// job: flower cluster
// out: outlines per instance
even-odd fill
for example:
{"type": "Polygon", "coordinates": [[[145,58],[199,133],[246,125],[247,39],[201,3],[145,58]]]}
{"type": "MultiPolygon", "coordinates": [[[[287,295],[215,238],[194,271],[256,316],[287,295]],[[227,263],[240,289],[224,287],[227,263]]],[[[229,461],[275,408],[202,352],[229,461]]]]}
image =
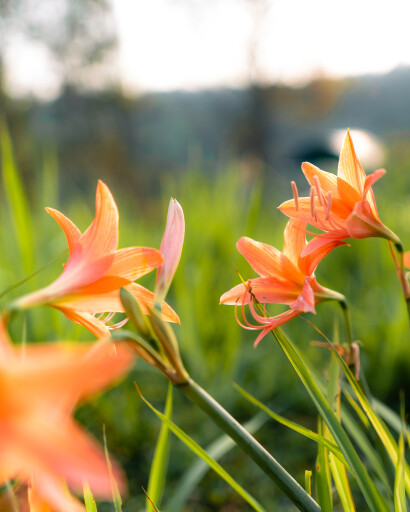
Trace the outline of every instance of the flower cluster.
{"type": "Polygon", "coordinates": [[[76,492],[81,493],[84,483],[88,484],[95,495],[110,500],[113,478],[122,492],[126,490],[125,477],[115,461],[109,469],[106,457],[96,442],[75,423],[71,416],[77,402],[101,390],[125,374],[131,367],[135,358],[135,350],[126,343],[115,343],[109,338],[111,330],[123,326],[127,318],[110,325],[113,314],[125,312],[120,296],[122,288],[137,300],[144,315],[155,314],[158,321],[179,322],[179,317],[164,300],[181,256],[185,226],[182,208],[176,200],[171,199],[166,226],[160,250],[144,247],[130,247],[117,250],[119,211],[107,185],[100,181],[97,187],[95,206],[95,219],[83,234],[73,222],[60,212],[51,208],[46,209],[64,231],[68,243],[69,257],[60,276],[48,286],[15,300],[8,309],[13,312],[43,305],[58,309],[69,319],[83,326],[98,337],[99,341],[89,344],[56,343],[43,345],[37,344],[17,348],[11,343],[7,332],[8,312],[0,317],[0,485],[16,478],[27,486],[28,509],[32,512],[84,512],[84,505],[68,492],[67,485],[76,492]],[[157,268],[157,278],[154,293],[133,281],[157,268]],[[161,312],[156,312],[153,306],[159,306],[161,312]]]}
{"type": "MultiPolygon", "coordinates": [[[[238,250],[246,258],[250,265],[260,276],[237,286],[223,294],[220,300],[221,304],[233,304],[241,306],[245,329],[262,330],[255,342],[255,346],[270,331],[304,312],[315,312],[315,305],[328,299],[344,302],[344,297],[340,294],[319,285],[314,275],[317,265],[332,249],[347,243],[343,240],[349,238],[361,239],[369,237],[383,237],[401,248],[400,239],[382,223],[378,214],[372,189],[372,185],[385,174],[385,169],[379,169],[367,177],[357,158],[349,131],[347,131],[340,154],[337,176],[306,162],[302,164],[302,169],[311,188],[309,197],[299,197],[296,184],[292,181],[293,198],[281,204],[278,209],[290,218],[284,232],[284,247],[282,252],[269,245],[243,237],[237,243],[238,250]],[[272,303],[289,305],[288,311],[276,316],[269,316],[264,308],[263,314],[255,309],[255,302],[263,304],[272,303]],[[306,240],[306,228],[308,224],[320,230],[308,243],[306,240]],[[245,317],[244,307],[248,303],[252,315],[258,324],[253,326],[245,317]]],[[[402,265],[398,265],[399,274],[403,274],[402,265]]]]}

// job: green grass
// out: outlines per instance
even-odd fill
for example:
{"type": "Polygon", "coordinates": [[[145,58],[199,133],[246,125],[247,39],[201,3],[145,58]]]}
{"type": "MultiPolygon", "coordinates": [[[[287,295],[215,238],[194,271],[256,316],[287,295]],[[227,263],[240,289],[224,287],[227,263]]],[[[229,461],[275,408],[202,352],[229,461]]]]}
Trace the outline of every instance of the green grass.
{"type": "MultiPolygon", "coordinates": [[[[306,402],[303,390],[278,347],[267,336],[256,350],[252,347],[256,335],[243,330],[235,323],[233,307],[218,305],[221,294],[240,281],[237,270],[247,279],[255,274],[235,249],[239,236],[246,235],[281,248],[285,219],[275,207],[286,198],[275,190],[276,183],[268,172],[256,181],[245,180],[234,162],[231,167],[209,175],[197,168],[176,177],[163,177],[159,196],[137,200],[132,191],[110,182],[120,213],[120,247],[135,245],[159,247],[164,227],[169,196],[177,198],[185,211],[186,233],[183,255],[167,300],[181,317],[181,326],[174,327],[188,372],[243,423],[253,415],[253,409],[232,389],[232,380],[266,403],[273,399],[280,409],[290,402],[296,404],[287,417],[301,419],[314,428],[316,420],[312,405],[306,402]]],[[[378,398],[398,400],[399,390],[409,385],[410,365],[410,344],[408,340],[408,322],[399,284],[386,242],[381,240],[352,241],[352,247],[339,247],[320,264],[317,273],[319,282],[345,294],[351,307],[355,338],[362,342],[362,363],[374,394],[378,398]]],[[[35,181],[37,189],[30,197],[14,163],[10,147],[3,133],[3,184],[0,191],[0,293],[62,254],[66,247],[65,237],[59,227],[44,211],[45,205],[61,209],[83,230],[91,222],[94,212],[94,196],[73,193],[69,198],[59,191],[58,164],[52,150],[45,154],[43,167],[38,169],[35,181]]],[[[160,425],[137,397],[132,381],[136,381],[146,397],[160,410],[164,409],[167,385],[163,377],[139,361],[131,376],[123,384],[79,409],[77,416],[101,440],[104,423],[110,452],[124,464],[129,480],[130,495],[123,500],[123,512],[136,511],[144,506],[149,470],[160,425]]],[[[25,319],[28,341],[93,338],[85,329],[71,323],[57,311],[43,307],[12,320],[11,333],[16,343],[22,340],[25,319]]],[[[381,219],[402,237],[405,247],[410,247],[410,197],[398,197],[398,190],[409,189],[408,179],[391,171],[374,189],[381,219]],[[400,186],[393,184],[398,177],[400,186]]],[[[315,465],[315,448],[302,448],[292,433],[270,423],[261,428],[260,440],[302,484],[306,469],[315,465]]],[[[288,503],[257,469],[249,475],[240,453],[234,450],[223,459],[223,464],[262,503],[270,502],[286,512],[288,503]]],[[[172,420],[204,447],[220,435],[212,423],[179,395],[175,393],[172,420]]],[[[219,509],[227,499],[239,510],[247,510],[246,505],[215,476],[207,474],[192,499],[192,511],[219,509]]],[[[318,338],[316,332],[301,319],[297,319],[284,329],[316,368],[326,368],[331,352],[309,345],[310,341],[318,338]]],[[[166,502],[184,471],[194,460],[193,455],[181,445],[172,442],[164,497],[166,502]]],[[[10,300],[26,292],[47,284],[57,277],[66,258],[66,253],[34,277],[0,298],[0,306],[5,307],[10,300]]],[[[309,316],[325,333],[331,333],[334,320],[341,315],[335,304],[318,305],[316,317],[309,316]]],[[[98,511],[113,510],[113,505],[102,504],[98,511]]],[[[142,283],[153,285],[155,275],[150,275],[142,283]]]]}

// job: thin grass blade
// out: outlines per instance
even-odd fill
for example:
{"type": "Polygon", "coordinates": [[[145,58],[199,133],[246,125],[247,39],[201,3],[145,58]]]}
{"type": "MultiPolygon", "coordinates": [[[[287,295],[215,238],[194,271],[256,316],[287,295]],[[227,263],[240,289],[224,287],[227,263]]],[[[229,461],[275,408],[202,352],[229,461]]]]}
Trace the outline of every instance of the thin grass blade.
{"type": "MultiPolygon", "coordinates": [[[[164,489],[168,464],[169,448],[169,441],[170,433],[169,428],[166,423],[162,423],[161,428],[156,446],[150,473],[147,493],[146,510],[148,512],[152,512],[152,502],[160,506],[160,505],[164,489]]],[[[171,419],[172,411],[172,392],[173,386],[169,382],[165,408],[165,416],[169,419],[171,419]]]]}
{"type": "Polygon", "coordinates": [[[141,398],[146,404],[157,416],[161,421],[165,423],[174,434],[188,447],[198,456],[201,458],[222,478],[257,512],[264,512],[263,507],[244,489],[233,479],[230,474],[221,467],[218,463],[207,454],[205,450],[198,445],[198,444],[162,413],[154,408],[140,393],[141,398]]]}
{"type": "MultiPolygon", "coordinates": [[[[210,468],[208,464],[203,460],[199,459],[187,469],[180,479],[178,484],[173,490],[172,495],[169,500],[163,508],[167,512],[180,512],[183,508],[186,502],[200,481],[210,468]]],[[[215,460],[219,459],[236,446],[233,440],[228,436],[224,434],[214,442],[209,445],[206,450],[209,456],[215,460]]],[[[261,412],[243,425],[250,434],[255,433],[267,420],[266,415],[261,412]]]]}
{"type": "Polygon", "coordinates": [[[368,504],[370,510],[374,512],[380,512],[389,510],[388,504],[369,476],[364,466],[351,442],[318,385],[314,379],[306,361],[293,344],[284,334],[280,329],[276,329],[272,332],[285,353],[311,397],[315,405],[344,456],[368,504]]]}
{"type": "Polygon", "coordinates": [[[323,437],[324,426],[322,418],[318,417],[318,431],[321,438],[318,443],[318,453],[316,465],[316,486],[318,501],[323,512],[333,512],[332,491],[332,485],[327,447],[326,449],[323,443],[324,435],[323,437]]]}
{"type": "Polygon", "coordinates": [[[86,512],[97,512],[97,508],[94,497],[88,484],[88,483],[84,482],[83,485],[83,491],[85,507],[86,507],[86,512]]]}
{"type": "Polygon", "coordinates": [[[14,158],[12,146],[9,134],[5,123],[0,123],[0,146],[3,184],[15,234],[16,239],[18,243],[20,254],[25,273],[31,273],[34,268],[34,263],[33,242],[30,213],[27,198],[14,158]]]}
{"type": "Polygon", "coordinates": [[[348,465],[341,451],[336,444],[325,438],[317,433],[281,416],[273,411],[234,382],[234,386],[241,394],[245,398],[251,403],[261,409],[273,419],[281,424],[311,440],[315,441],[317,443],[322,442],[325,447],[329,449],[344,465],[348,465]]]}

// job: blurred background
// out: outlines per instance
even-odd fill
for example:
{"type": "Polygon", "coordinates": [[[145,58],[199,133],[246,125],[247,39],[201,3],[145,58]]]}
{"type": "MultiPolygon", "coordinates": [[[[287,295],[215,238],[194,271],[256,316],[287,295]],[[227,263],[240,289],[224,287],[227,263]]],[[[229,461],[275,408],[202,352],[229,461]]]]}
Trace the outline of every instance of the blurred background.
{"type": "MultiPolygon", "coordinates": [[[[267,336],[256,350],[252,347],[255,336],[237,327],[232,307],[218,305],[220,294],[239,282],[236,267],[246,279],[255,275],[235,250],[236,240],[244,234],[281,248],[286,220],[275,208],[291,196],[290,180],[295,180],[302,195],[308,191],[300,166],[305,159],[334,173],[344,133],[350,127],[360,161],[367,173],[384,166],[388,173],[374,188],[381,218],[410,248],[410,59],[409,4],[404,0],[331,2],[324,0],[184,0],[0,0],[0,120],[2,124],[2,186],[0,192],[0,287],[5,290],[65,250],[64,236],[43,211],[46,205],[63,210],[83,231],[92,220],[96,180],[103,179],[113,192],[120,210],[120,246],[139,245],[159,247],[170,195],[177,198],[185,210],[186,240],[181,264],[168,300],[181,316],[182,325],[176,329],[184,359],[193,376],[243,422],[257,413],[231,387],[234,380],[278,411],[315,429],[315,412],[279,349],[267,336]],[[10,167],[18,171],[19,206],[10,196],[10,167]]],[[[410,385],[410,348],[406,312],[386,241],[371,239],[336,249],[317,269],[319,282],[345,294],[351,306],[355,337],[362,341],[362,363],[374,394],[396,409],[399,392],[410,385]]],[[[167,382],[140,361],[133,375],[119,387],[79,410],[78,417],[100,440],[104,423],[110,448],[127,470],[131,494],[124,498],[124,511],[141,510],[159,423],[136,395],[132,379],[155,405],[163,408],[167,382]]],[[[265,424],[258,433],[259,439],[299,480],[314,463],[315,449],[274,423],[265,424]]],[[[58,312],[40,310],[11,325],[14,340],[19,341],[25,328],[29,340],[88,339],[88,333],[64,320],[58,312]]],[[[246,505],[216,476],[208,472],[187,499],[183,511],[246,510],[246,505]]],[[[293,510],[257,469],[251,471],[242,454],[232,451],[222,461],[255,496],[285,510],[293,510]]],[[[221,433],[197,411],[175,393],[174,420],[204,447],[221,433]]],[[[173,439],[163,511],[180,510],[169,504],[195,457],[188,450],[173,439]]],[[[327,365],[329,353],[309,344],[318,335],[300,318],[285,328],[320,369],[327,365]]],[[[1,297],[3,307],[14,296],[51,282],[60,271],[64,257],[20,287],[1,297]]],[[[311,319],[330,336],[338,323],[342,339],[345,335],[338,307],[325,303],[311,319]]],[[[152,286],[155,275],[143,282],[152,286]]],[[[107,503],[100,510],[114,510],[107,503]]]]}

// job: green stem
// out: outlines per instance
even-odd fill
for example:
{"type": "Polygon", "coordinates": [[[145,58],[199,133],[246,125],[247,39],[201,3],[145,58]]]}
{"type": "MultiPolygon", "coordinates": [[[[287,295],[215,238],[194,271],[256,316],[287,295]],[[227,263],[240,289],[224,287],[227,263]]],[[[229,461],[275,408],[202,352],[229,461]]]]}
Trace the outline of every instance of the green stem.
{"type": "Polygon", "coordinates": [[[186,383],[177,387],[204,411],[227,434],[253,459],[256,463],[284,492],[290,499],[301,511],[308,512],[319,512],[321,509],[313,499],[279,463],[218,403],[201,387],[191,379],[186,383]]]}
{"type": "Polygon", "coordinates": [[[344,301],[339,301],[339,303],[343,312],[347,333],[347,337],[350,348],[352,344],[353,343],[352,330],[351,323],[350,314],[347,303],[344,301]]]}

